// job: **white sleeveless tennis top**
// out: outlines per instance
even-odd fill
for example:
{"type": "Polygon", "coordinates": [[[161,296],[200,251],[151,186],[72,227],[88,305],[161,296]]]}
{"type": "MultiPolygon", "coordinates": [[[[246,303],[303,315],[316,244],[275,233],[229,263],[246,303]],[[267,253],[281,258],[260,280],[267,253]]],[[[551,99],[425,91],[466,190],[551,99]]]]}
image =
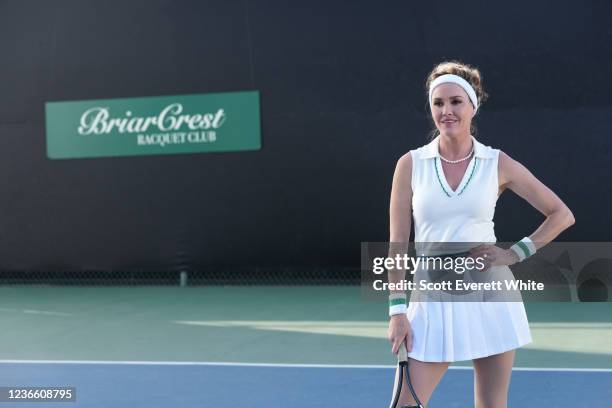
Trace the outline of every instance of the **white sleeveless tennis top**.
{"type": "Polygon", "coordinates": [[[411,151],[412,159],[412,203],[416,242],[496,242],[493,219],[498,193],[498,162],[499,150],[484,145],[472,137],[474,145],[474,154],[457,189],[453,191],[449,185],[443,172],[439,151],[439,136],[430,143],[418,149],[411,151]]]}
{"type": "MultiPolygon", "coordinates": [[[[453,192],[445,178],[440,161],[439,136],[430,143],[412,151],[412,202],[416,244],[419,251],[419,243],[452,242],[465,242],[468,249],[482,242],[496,243],[493,220],[498,194],[498,166],[499,150],[483,145],[474,138],[474,154],[457,189],[453,192]]],[[[413,333],[413,348],[409,356],[420,361],[437,362],[447,362],[469,360],[497,354],[520,347],[532,341],[526,314],[522,301],[473,301],[469,302],[419,301],[418,293],[412,292],[407,312],[413,333]]],[[[506,266],[491,267],[491,272],[513,280],[512,271],[506,266]]]]}

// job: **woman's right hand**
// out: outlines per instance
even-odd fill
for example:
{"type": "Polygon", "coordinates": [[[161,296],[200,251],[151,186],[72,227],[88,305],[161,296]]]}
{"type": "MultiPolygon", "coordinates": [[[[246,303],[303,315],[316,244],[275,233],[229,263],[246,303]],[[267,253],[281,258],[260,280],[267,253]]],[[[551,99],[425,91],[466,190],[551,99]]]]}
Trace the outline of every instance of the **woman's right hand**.
{"type": "Polygon", "coordinates": [[[400,314],[391,316],[390,319],[388,333],[388,338],[392,345],[392,353],[397,355],[400,345],[405,342],[408,352],[412,351],[412,331],[410,323],[405,312],[400,314]]]}

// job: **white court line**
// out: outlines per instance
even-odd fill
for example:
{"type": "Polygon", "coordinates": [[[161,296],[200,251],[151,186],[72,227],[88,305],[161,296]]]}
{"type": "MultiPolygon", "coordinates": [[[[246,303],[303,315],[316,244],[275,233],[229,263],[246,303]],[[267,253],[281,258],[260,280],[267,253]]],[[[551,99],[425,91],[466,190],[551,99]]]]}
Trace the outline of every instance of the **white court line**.
{"type": "MultiPolygon", "coordinates": [[[[61,364],[84,365],[142,365],[165,366],[224,366],[257,367],[292,368],[338,368],[361,369],[390,369],[395,368],[395,365],[360,365],[338,364],[293,364],[271,363],[251,363],[229,362],[214,362],[180,361],[176,362],[172,361],[107,361],[85,360],[0,360],[0,364],[61,364]]],[[[513,371],[573,372],[612,372],[612,368],[559,368],[537,367],[513,367],[513,371]]],[[[462,370],[473,370],[472,366],[450,366],[449,369],[462,370]]]]}
{"type": "Polygon", "coordinates": [[[60,312],[50,311],[33,310],[29,309],[23,309],[22,312],[28,314],[40,314],[44,315],[63,316],[73,316],[73,314],[71,313],[60,312]]]}
{"type": "Polygon", "coordinates": [[[28,309],[20,309],[4,308],[0,308],[0,312],[17,312],[29,314],[54,315],[52,316],[74,316],[72,315],[74,314],[70,313],[51,311],[38,310],[28,309]]]}

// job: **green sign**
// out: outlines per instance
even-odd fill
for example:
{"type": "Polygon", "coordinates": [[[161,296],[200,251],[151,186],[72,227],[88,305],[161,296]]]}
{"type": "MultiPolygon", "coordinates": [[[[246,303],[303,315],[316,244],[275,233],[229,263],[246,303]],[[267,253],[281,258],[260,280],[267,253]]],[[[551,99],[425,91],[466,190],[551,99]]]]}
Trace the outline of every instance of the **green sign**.
{"type": "Polygon", "coordinates": [[[259,91],[242,92],[98,100],[55,102],[46,103],[46,124],[47,156],[51,159],[81,158],[230,151],[257,150],[261,148],[259,91]]]}

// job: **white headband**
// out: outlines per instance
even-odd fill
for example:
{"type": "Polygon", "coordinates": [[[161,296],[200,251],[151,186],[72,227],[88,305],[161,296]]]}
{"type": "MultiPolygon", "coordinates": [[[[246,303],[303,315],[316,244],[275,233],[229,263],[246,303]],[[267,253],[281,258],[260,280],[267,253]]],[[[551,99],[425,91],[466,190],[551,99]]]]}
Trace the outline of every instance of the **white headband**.
{"type": "Polygon", "coordinates": [[[460,86],[464,89],[471,101],[474,108],[474,116],[478,108],[478,101],[476,93],[472,86],[464,79],[459,76],[451,74],[445,74],[435,79],[431,84],[429,90],[429,100],[430,106],[433,105],[432,97],[433,91],[436,87],[444,83],[453,83],[460,86]]]}

